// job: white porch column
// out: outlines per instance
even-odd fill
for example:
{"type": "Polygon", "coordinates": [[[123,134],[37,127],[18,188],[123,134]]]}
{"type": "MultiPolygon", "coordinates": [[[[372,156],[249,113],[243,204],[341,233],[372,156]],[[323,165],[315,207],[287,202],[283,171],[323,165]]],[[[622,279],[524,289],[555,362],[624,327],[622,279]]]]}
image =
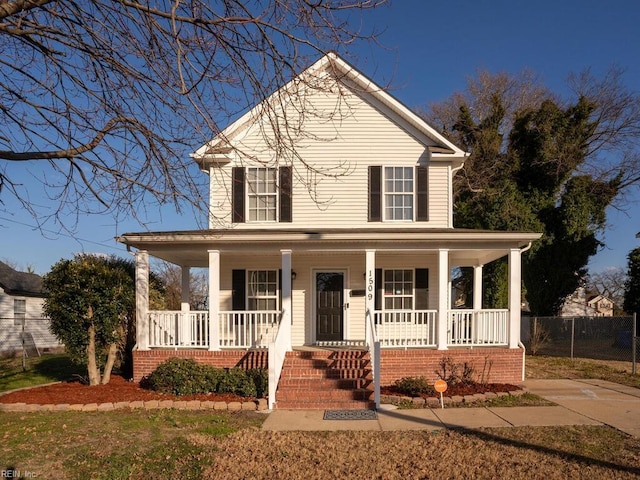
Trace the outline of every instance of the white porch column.
{"type": "MultiPolygon", "coordinates": [[[[365,314],[368,312],[372,317],[372,322],[374,319],[373,317],[375,309],[375,263],[376,251],[372,249],[367,249],[365,252],[365,270],[366,274],[365,285],[366,294],[365,299],[365,314]]],[[[382,286],[378,287],[382,289],[382,286]]]]}
{"type": "Polygon", "coordinates": [[[149,257],[147,251],[142,250],[135,253],[135,288],[136,310],[136,344],[138,350],[149,350],[149,257]]]}
{"type": "Polygon", "coordinates": [[[208,250],[209,258],[209,350],[214,351],[220,350],[220,321],[219,317],[220,289],[220,252],[217,250],[208,250]]]}
{"type": "Polygon", "coordinates": [[[521,327],[520,323],[521,313],[521,251],[517,248],[512,248],[509,252],[508,258],[509,276],[508,304],[509,306],[509,348],[517,348],[520,341],[520,334],[521,327]]]}
{"type": "Polygon", "coordinates": [[[473,288],[473,310],[482,310],[482,300],[483,296],[482,285],[482,278],[483,266],[482,265],[478,266],[474,266],[473,288]]]}
{"type": "Polygon", "coordinates": [[[188,313],[190,310],[189,298],[190,294],[190,268],[187,266],[181,266],[181,313],[182,311],[180,326],[180,345],[191,345],[191,327],[188,313]]]}
{"type": "MultiPolygon", "coordinates": [[[[282,293],[282,315],[281,324],[285,324],[287,323],[292,324],[292,285],[291,264],[292,266],[291,257],[292,251],[289,249],[281,249],[281,255],[282,283],[281,287],[282,293]]],[[[290,351],[292,347],[292,340],[290,334],[286,342],[287,350],[290,351]]]]}
{"type": "Polygon", "coordinates": [[[448,249],[440,249],[438,252],[438,320],[436,332],[436,342],[438,350],[447,350],[448,322],[448,318],[450,306],[450,277],[449,254],[448,249]]]}
{"type": "Polygon", "coordinates": [[[190,311],[190,267],[186,266],[181,266],[181,312],[190,311]]]}

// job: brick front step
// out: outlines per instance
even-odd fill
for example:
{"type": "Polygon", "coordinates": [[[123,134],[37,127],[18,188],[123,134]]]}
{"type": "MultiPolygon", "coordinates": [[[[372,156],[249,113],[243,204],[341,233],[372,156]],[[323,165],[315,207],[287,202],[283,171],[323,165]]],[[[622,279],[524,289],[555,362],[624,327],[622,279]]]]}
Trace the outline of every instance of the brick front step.
{"type": "Polygon", "coordinates": [[[287,353],[276,395],[276,408],[289,409],[355,409],[372,408],[372,401],[373,389],[369,355],[366,351],[320,351],[316,352],[291,352],[287,353]]]}
{"type": "Polygon", "coordinates": [[[282,402],[278,401],[276,404],[276,409],[287,410],[351,410],[374,409],[376,405],[372,402],[334,402],[320,401],[298,402],[282,402]]]}

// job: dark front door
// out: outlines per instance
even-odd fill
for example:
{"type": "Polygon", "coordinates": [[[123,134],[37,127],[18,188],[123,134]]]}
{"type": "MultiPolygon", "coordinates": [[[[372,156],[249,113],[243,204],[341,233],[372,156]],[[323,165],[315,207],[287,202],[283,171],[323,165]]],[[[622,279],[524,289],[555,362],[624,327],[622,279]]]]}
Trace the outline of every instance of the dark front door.
{"type": "Polygon", "coordinates": [[[316,338],[317,341],[343,341],[344,295],[344,272],[318,272],[315,274],[316,294],[316,327],[317,325],[316,338]]]}

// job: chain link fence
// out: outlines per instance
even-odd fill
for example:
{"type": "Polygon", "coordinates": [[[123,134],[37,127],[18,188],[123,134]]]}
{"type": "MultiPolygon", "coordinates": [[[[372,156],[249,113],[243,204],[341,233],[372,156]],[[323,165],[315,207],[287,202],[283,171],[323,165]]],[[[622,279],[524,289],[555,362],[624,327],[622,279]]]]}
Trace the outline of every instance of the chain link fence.
{"type": "Polygon", "coordinates": [[[4,317],[0,319],[0,355],[7,356],[25,356],[27,357],[38,356],[44,353],[56,352],[62,350],[63,346],[49,330],[50,320],[46,318],[30,318],[4,317]]]}
{"type": "Polygon", "coordinates": [[[622,317],[522,317],[522,339],[529,353],[536,355],[543,355],[574,358],[583,358],[613,361],[628,362],[632,363],[632,372],[636,374],[636,364],[640,356],[638,336],[639,329],[638,320],[635,315],[622,317]]]}

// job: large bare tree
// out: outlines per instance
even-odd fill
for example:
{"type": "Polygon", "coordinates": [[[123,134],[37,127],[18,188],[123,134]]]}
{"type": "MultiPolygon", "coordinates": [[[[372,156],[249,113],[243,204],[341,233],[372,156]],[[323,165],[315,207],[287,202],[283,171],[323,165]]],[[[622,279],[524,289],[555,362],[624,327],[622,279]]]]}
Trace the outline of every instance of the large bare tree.
{"type": "MultiPolygon", "coordinates": [[[[179,209],[185,205],[204,206],[187,154],[220,132],[229,122],[276,90],[325,51],[342,49],[353,42],[375,38],[373,30],[363,30],[362,13],[385,0],[160,0],[152,2],[129,0],[0,0],[0,202],[13,195],[40,224],[53,220],[66,229],[74,226],[72,214],[106,212],[144,217],[144,205],[173,203],[179,209]],[[48,198],[45,206],[33,200],[34,191],[44,189],[48,198]]],[[[279,148],[286,149],[291,134],[276,138],[279,148]]]]}

